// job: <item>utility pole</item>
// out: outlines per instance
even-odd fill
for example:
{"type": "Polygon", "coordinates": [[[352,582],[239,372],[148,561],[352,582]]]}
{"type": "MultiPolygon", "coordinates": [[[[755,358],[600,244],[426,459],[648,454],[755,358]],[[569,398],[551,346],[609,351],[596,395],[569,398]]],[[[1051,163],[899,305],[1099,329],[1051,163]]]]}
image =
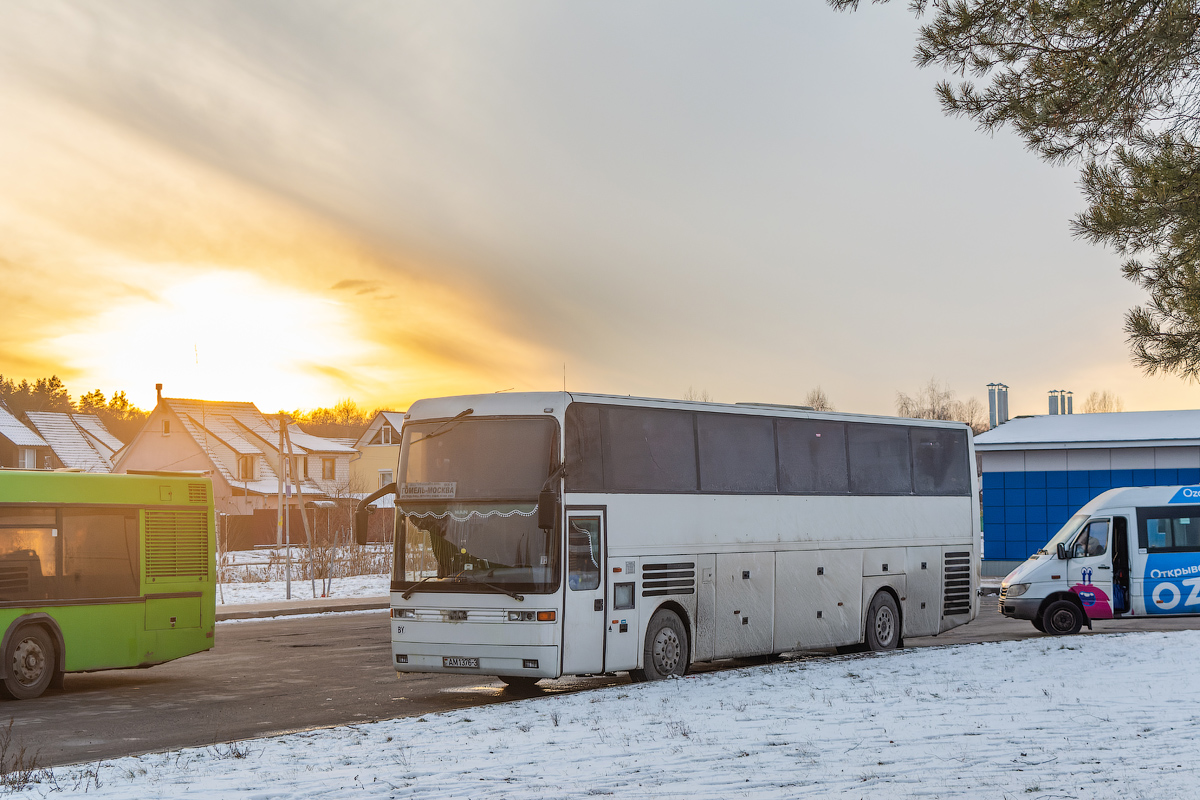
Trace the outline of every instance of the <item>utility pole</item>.
{"type": "MultiPolygon", "coordinates": [[[[302,482],[304,476],[300,476],[296,481],[298,499],[309,552],[309,563],[310,581],[314,599],[316,597],[315,584],[315,574],[313,552],[313,538],[304,506],[302,482]]],[[[297,474],[297,460],[294,454],[290,437],[290,432],[287,428],[281,415],[281,428],[287,448],[287,455],[290,473],[294,478],[297,474]]]]}

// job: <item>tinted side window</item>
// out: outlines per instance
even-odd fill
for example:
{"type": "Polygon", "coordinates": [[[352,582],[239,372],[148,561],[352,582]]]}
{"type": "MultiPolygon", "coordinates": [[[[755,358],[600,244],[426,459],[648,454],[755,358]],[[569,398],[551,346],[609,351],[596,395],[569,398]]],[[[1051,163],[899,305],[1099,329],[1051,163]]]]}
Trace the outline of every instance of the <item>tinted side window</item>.
{"type": "Polygon", "coordinates": [[[970,491],[970,466],[968,462],[967,434],[965,430],[950,430],[914,427],[910,429],[914,471],[913,482],[914,491],[921,495],[968,495],[970,491]]]}
{"type": "Polygon", "coordinates": [[[1146,548],[1151,552],[1200,552],[1200,506],[1176,506],[1174,507],[1138,508],[1139,526],[1139,547],[1146,548]]]}
{"type": "Polygon", "coordinates": [[[609,406],[602,409],[604,476],[605,488],[610,491],[688,492],[697,490],[695,438],[692,412],[617,406],[609,406]]]}
{"type": "Polygon", "coordinates": [[[777,425],[780,491],[790,493],[848,493],[847,457],[844,423],[819,420],[779,419],[777,425]]]}
{"type": "Polygon", "coordinates": [[[863,423],[848,423],[849,468],[851,492],[855,494],[909,494],[912,490],[911,469],[908,428],[898,425],[882,425],[863,423]]]}
{"type": "Polygon", "coordinates": [[[772,420],[766,417],[742,416],[726,414],[700,413],[697,419],[700,453],[700,491],[714,492],[773,493],[777,490],[776,473],[775,444],[772,420]]]}
{"type": "Polygon", "coordinates": [[[127,597],[139,595],[138,517],[135,510],[63,509],[63,578],[59,581],[61,599],[127,597]]]}
{"type": "Polygon", "coordinates": [[[603,491],[603,467],[600,425],[600,406],[576,403],[568,406],[565,419],[565,453],[567,469],[566,479],[567,491],[603,491]]]}

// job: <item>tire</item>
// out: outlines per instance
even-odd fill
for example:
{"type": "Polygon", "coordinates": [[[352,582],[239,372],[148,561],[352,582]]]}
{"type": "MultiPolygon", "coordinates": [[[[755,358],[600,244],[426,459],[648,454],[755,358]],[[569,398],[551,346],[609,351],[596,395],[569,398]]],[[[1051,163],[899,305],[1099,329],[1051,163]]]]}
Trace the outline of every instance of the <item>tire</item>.
{"type": "Polygon", "coordinates": [[[899,647],[901,632],[899,610],[895,600],[889,592],[878,591],[872,600],[868,609],[866,625],[866,645],[870,651],[889,651],[899,647]]]}
{"type": "Polygon", "coordinates": [[[1044,632],[1050,635],[1072,635],[1078,633],[1084,623],[1082,611],[1073,603],[1067,600],[1058,600],[1048,605],[1044,610],[1041,616],[1041,621],[1044,632]]]}
{"type": "Polygon", "coordinates": [[[644,674],[645,681],[659,680],[674,676],[679,678],[685,674],[689,665],[689,642],[686,630],[678,615],[671,611],[660,609],[652,618],[647,629],[644,650],[643,669],[639,671],[644,674]]]}
{"type": "Polygon", "coordinates": [[[2,656],[5,673],[2,686],[4,694],[13,699],[22,700],[35,698],[43,694],[55,679],[57,670],[57,655],[53,637],[40,625],[25,625],[14,632],[2,656]]]}

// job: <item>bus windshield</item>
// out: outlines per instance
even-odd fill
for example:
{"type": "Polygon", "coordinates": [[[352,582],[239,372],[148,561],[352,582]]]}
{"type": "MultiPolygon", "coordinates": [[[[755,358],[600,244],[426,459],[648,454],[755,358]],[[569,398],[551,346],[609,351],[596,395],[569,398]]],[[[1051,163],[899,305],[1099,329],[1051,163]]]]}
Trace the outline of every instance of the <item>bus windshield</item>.
{"type": "Polygon", "coordinates": [[[397,493],[397,537],[392,590],[403,591],[421,583],[421,589],[478,592],[511,591],[537,593],[553,592],[559,584],[559,549],[555,532],[537,528],[537,496],[556,462],[556,422],[550,418],[465,419],[406,424],[397,493]]]}

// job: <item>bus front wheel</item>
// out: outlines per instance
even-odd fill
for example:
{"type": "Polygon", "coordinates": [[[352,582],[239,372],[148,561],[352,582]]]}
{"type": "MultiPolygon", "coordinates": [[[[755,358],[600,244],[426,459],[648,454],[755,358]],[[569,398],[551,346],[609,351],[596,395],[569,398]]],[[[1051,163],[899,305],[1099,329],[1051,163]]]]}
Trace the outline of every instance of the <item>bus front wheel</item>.
{"type": "Polygon", "coordinates": [[[1042,614],[1041,622],[1045,632],[1052,635],[1070,635],[1078,633],[1083,624],[1083,617],[1080,609],[1073,603],[1067,600],[1059,600],[1048,605],[1042,614]]]}
{"type": "Polygon", "coordinates": [[[658,680],[673,676],[679,677],[684,675],[689,665],[689,644],[686,630],[678,615],[669,610],[660,609],[652,618],[647,629],[644,651],[644,668],[635,675],[631,671],[631,676],[636,680],[658,680]]]}
{"type": "Polygon", "coordinates": [[[42,626],[28,625],[14,632],[3,654],[5,673],[2,685],[3,693],[14,700],[34,699],[44,693],[54,680],[57,667],[57,657],[53,639],[42,626]]]}
{"type": "Polygon", "coordinates": [[[868,610],[866,630],[866,644],[871,651],[886,651],[895,649],[899,645],[900,635],[900,614],[895,600],[889,592],[879,591],[873,598],[868,610]]]}

